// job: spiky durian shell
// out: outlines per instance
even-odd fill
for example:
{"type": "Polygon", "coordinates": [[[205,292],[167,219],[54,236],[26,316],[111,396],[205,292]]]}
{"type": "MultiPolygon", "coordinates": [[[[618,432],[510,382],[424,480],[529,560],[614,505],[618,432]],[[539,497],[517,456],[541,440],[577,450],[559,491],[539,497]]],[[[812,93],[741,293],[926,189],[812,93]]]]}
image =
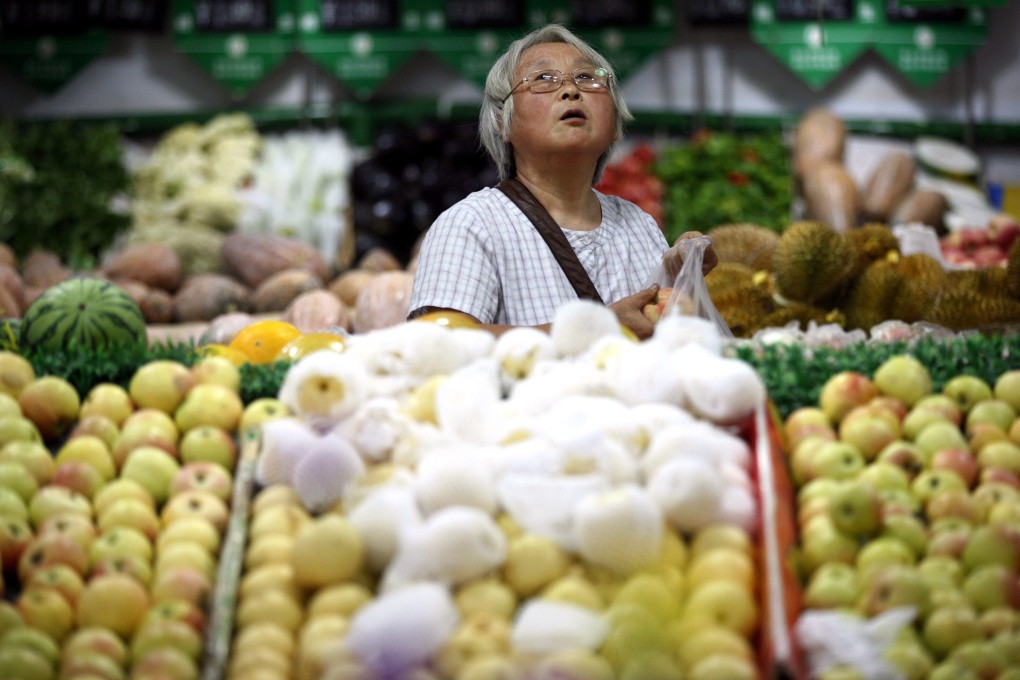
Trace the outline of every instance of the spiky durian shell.
{"type": "Polygon", "coordinates": [[[1007,269],[1003,267],[986,267],[982,268],[951,270],[947,272],[947,283],[952,290],[966,290],[973,291],[986,296],[1006,298],[1010,296],[1007,281],[1007,269]]]}
{"type": "Polygon", "coordinates": [[[947,290],[931,310],[930,321],[954,330],[977,329],[990,329],[996,325],[1020,323],[1020,301],[1013,299],[990,297],[972,290],[947,290]]]}
{"type": "Polygon", "coordinates": [[[872,222],[865,224],[858,228],[845,232],[844,236],[853,254],[854,262],[854,271],[852,276],[856,277],[872,263],[889,257],[891,253],[899,254],[899,241],[886,224],[872,222]]]}
{"type": "Polygon", "coordinates": [[[749,223],[723,224],[710,229],[709,234],[720,263],[733,262],[745,265],[756,271],[764,270],[771,271],[773,254],[780,239],[779,234],[768,228],[749,223]]]}
{"type": "Polygon", "coordinates": [[[853,257],[847,242],[842,235],[820,222],[802,221],[793,224],[782,233],[773,256],[773,265],[777,292],[788,300],[809,304],[823,303],[829,299],[846,284],[852,272],[853,257]]]}
{"type": "Polygon", "coordinates": [[[923,320],[930,320],[934,308],[948,288],[948,277],[940,262],[925,254],[916,253],[899,258],[895,266],[902,275],[902,284],[898,294],[894,299],[890,318],[912,323],[923,320]]]}
{"type": "Polygon", "coordinates": [[[903,275],[894,262],[884,260],[880,260],[867,267],[855,281],[847,297],[842,310],[845,316],[847,329],[862,329],[867,330],[880,323],[893,317],[893,306],[903,282],[903,275]]]}
{"type": "Polygon", "coordinates": [[[1015,239],[1008,256],[1006,271],[1006,286],[1009,296],[1015,299],[1020,299],[1020,239],[1015,239]]]}
{"type": "Polygon", "coordinates": [[[721,261],[705,278],[706,286],[714,301],[716,295],[722,295],[735,288],[740,288],[753,283],[755,270],[747,265],[731,261],[721,261]]]}

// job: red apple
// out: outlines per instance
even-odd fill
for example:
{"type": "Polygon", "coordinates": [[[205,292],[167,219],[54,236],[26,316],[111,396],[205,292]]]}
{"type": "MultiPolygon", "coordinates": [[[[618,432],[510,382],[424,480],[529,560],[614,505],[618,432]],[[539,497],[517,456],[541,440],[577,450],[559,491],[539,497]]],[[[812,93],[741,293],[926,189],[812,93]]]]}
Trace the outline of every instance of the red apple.
{"type": "Polygon", "coordinates": [[[56,564],[66,564],[82,575],[86,574],[89,564],[88,556],[85,550],[71,537],[63,534],[50,534],[42,536],[36,536],[26,547],[19,560],[18,567],[18,575],[22,583],[27,583],[36,570],[56,564]]]}
{"type": "Polygon", "coordinates": [[[59,534],[67,535],[81,545],[83,549],[87,551],[92,542],[99,533],[91,519],[76,513],[66,513],[52,516],[42,523],[38,531],[38,535],[59,534]]]}
{"type": "Polygon", "coordinates": [[[86,498],[91,499],[103,485],[104,481],[100,473],[91,465],[83,461],[73,460],[59,463],[50,482],[51,486],[61,486],[74,491],[86,498]]]}
{"type": "Polygon", "coordinates": [[[0,563],[3,571],[9,571],[17,565],[23,553],[34,537],[32,529],[27,520],[13,517],[0,517],[0,563]]]}
{"type": "Polygon", "coordinates": [[[966,483],[969,487],[973,486],[977,478],[978,470],[977,462],[969,450],[960,448],[950,448],[938,451],[933,454],[931,461],[931,467],[937,469],[946,469],[957,473],[966,483]]]}

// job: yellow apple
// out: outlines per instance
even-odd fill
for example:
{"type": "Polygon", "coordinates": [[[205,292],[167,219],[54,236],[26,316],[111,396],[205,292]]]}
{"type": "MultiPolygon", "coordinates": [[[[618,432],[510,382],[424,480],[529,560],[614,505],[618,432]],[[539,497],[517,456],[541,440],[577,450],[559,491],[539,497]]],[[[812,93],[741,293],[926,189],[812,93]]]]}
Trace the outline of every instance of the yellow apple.
{"type": "Polygon", "coordinates": [[[68,440],[58,449],[55,459],[56,466],[68,461],[80,461],[86,463],[95,469],[101,476],[104,483],[112,480],[116,475],[117,471],[112,454],[106,442],[98,436],[92,435],[79,435],[68,440]]]}
{"type": "Polygon", "coordinates": [[[54,665],[60,662],[61,652],[61,647],[56,640],[41,629],[24,625],[8,632],[0,637],[0,646],[7,647],[19,647],[33,650],[42,655],[50,663],[54,665]]]}
{"type": "Polygon", "coordinates": [[[112,452],[120,437],[120,428],[113,420],[98,414],[81,417],[68,436],[68,440],[87,435],[97,437],[105,443],[112,456],[112,452]]]}
{"type": "Polygon", "coordinates": [[[241,378],[239,368],[231,361],[225,357],[209,355],[201,358],[191,367],[191,371],[196,380],[196,384],[211,383],[216,383],[228,388],[235,392],[240,393],[241,378]]]}
{"type": "Polygon", "coordinates": [[[235,431],[245,406],[237,392],[217,383],[205,383],[194,386],[174,413],[175,422],[182,432],[186,432],[198,426],[207,425],[215,426],[227,431],[235,431]]]}
{"type": "Polygon", "coordinates": [[[253,518],[257,518],[262,512],[274,506],[283,504],[300,507],[301,503],[296,491],[290,485],[284,484],[276,484],[260,489],[252,501],[251,508],[253,518]]]}
{"type": "Polygon", "coordinates": [[[77,610],[77,623],[80,628],[95,626],[108,628],[125,639],[129,639],[134,633],[143,619],[150,605],[150,598],[144,587],[135,578],[122,574],[109,574],[96,577],[90,580],[80,598],[77,610]]]}
{"type": "Polygon", "coordinates": [[[81,403],[77,391],[71,383],[58,376],[49,375],[39,377],[24,387],[18,396],[19,405],[24,416],[34,423],[43,439],[48,442],[55,442],[67,433],[77,421],[81,403]]]}
{"type": "Polygon", "coordinates": [[[123,463],[121,470],[121,478],[131,479],[137,482],[149,492],[157,505],[163,503],[169,497],[170,485],[180,468],[178,461],[162,449],[152,446],[140,446],[130,451],[123,463]]]}
{"type": "Polygon", "coordinates": [[[327,615],[336,615],[349,618],[363,606],[372,601],[373,597],[372,591],[363,585],[352,583],[344,583],[328,586],[318,590],[313,594],[307,605],[308,618],[312,619],[327,615]]]}
{"type": "Polygon", "coordinates": [[[25,504],[29,503],[32,497],[38,489],[39,485],[35,477],[24,465],[11,461],[0,461],[0,487],[9,489],[15,492],[25,504]]]}
{"type": "Polygon", "coordinates": [[[136,555],[122,555],[118,556],[110,556],[102,558],[93,564],[90,576],[92,578],[105,574],[123,574],[131,577],[147,588],[151,587],[153,576],[151,562],[136,555]]]}
{"type": "Polygon", "coordinates": [[[709,620],[733,629],[742,635],[749,637],[757,630],[759,615],[757,603],[753,593],[743,586],[731,581],[720,580],[707,582],[698,588],[690,590],[684,610],[688,615],[709,620]]]}
{"type": "Polygon", "coordinates": [[[0,389],[0,393],[6,394],[16,398],[24,388],[36,378],[35,372],[31,363],[18,353],[4,349],[0,354],[0,389]]]}
{"type": "Polygon", "coordinates": [[[166,568],[154,575],[151,588],[151,594],[154,602],[159,602],[170,599],[179,599],[191,602],[201,607],[205,606],[212,590],[212,579],[202,571],[192,567],[183,566],[166,568]]]}
{"type": "Polygon", "coordinates": [[[64,597],[72,608],[76,607],[77,602],[84,588],[85,582],[81,574],[67,564],[56,564],[33,571],[25,588],[30,589],[34,587],[52,589],[64,597]]]}
{"type": "Polygon", "coordinates": [[[722,579],[735,581],[753,593],[756,583],[756,568],[753,560],[748,554],[738,549],[725,547],[700,553],[689,565],[687,572],[687,587],[692,590],[709,581],[722,579]]]}
{"type": "Polygon", "coordinates": [[[55,465],[52,455],[39,438],[35,440],[15,440],[4,443],[0,440],[0,462],[11,462],[20,464],[34,476],[39,486],[43,486],[49,483],[55,469],[55,465]]]}
{"type": "Polygon", "coordinates": [[[132,658],[143,658],[148,652],[156,649],[168,647],[180,650],[190,658],[197,661],[201,654],[203,647],[203,639],[199,632],[183,621],[171,620],[145,621],[138,627],[131,640],[130,650],[132,658]]]}
{"type": "Polygon", "coordinates": [[[741,527],[729,524],[713,524],[702,529],[694,534],[690,548],[690,554],[692,558],[703,552],[710,550],[716,547],[730,547],[751,555],[754,547],[749,533],[741,527]]]}
{"type": "Polygon", "coordinates": [[[201,545],[213,556],[218,554],[221,542],[221,538],[219,532],[209,521],[202,517],[194,516],[179,519],[161,530],[156,538],[156,546],[157,552],[162,551],[171,544],[182,541],[192,542],[201,545]]]}
{"type": "Polygon", "coordinates": [[[156,556],[154,564],[154,573],[159,574],[169,569],[183,567],[195,569],[206,575],[212,581],[215,577],[217,565],[215,558],[200,544],[191,542],[181,541],[166,546],[156,556]]]}
{"type": "Polygon", "coordinates": [[[56,466],[54,474],[49,483],[52,486],[59,486],[73,490],[90,500],[104,484],[101,474],[91,465],[83,461],[66,461],[56,466]]]}
{"type": "Polygon", "coordinates": [[[61,653],[66,664],[68,658],[87,653],[102,655],[112,660],[121,668],[125,667],[128,659],[128,649],[124,641],[115,633],[108,629],[100,627],[87,627],[74,630],[64,642],[61,653]]]}
{"type": "Polygon", "coordinates": [[[98,491],[92,501],[95,514],[99,516],[111,505],[116,501],[127,498],[140,501],[148,505],[151,509],[155,509],[155,502],[151,494],[137,481],[127,478],[118,478],[111,481],[98,491]]]}
{"type": "Polygon", "coordinates": [[[133,402],[140,408],[154,408],[170,414],[177,408],[196,383],[196,378],[187,366],[172,360],[155,360],[140,366],[133,375],[129,383],[128,392],[133,402]]]}
{"type": "Polygon", "coordinates": [[[254,597],[268,590],[280,589],[297,601],[303,594],[294,581],[294,571],[293,566],[289,563],[269,563],[245,572],[241,579],[239,590],[239,597],[243,599],[254,597]]]}
{"type": "Polygon", "coordinates": [[[269,506],[263,505],[258,512],[254,512],[249,528],[249,536],[253,540],[266,535],[277,534],[294,535],[312,519],[310,513],[301,506],[286,502],[269,506]]]}
{"type": "Polygon", "coordinates": [[[47,485],[41,487],[33,497],[28,506],[29,518],[33,525],[38,528],[49,518],[61,514],[78,514],[84,517],[91,519],[93,515],[93,509],[90,500],[82,494],[66,487],[55,485],[47,485]]]}
{"type": "Polygon", "coordinates": [[[66,598],[56,589],[46,587],[34,586],[24,591],[19,597],[16,604],[18,610],[27,626],[41,630],[58,643],[62,642],[74,626],[74,610],[66,598]]]}
{"type": "Polygon", "coordinates": [[[80,409],[80,418],[84,419],[90,416],[97,415],[107,418],[112,421],[119,427],[135,409],[135,405],[126,389],[118,384],[105,382],[96,384],[87,392],[80,409]]]}
{"type": "Polygon", "coordinates": [[[199,670],[197,662],[181,650],[171,647],[160,647],[146,651],[142,656],[132,660],[131,671],[131,680],[152,680],[172,678],[174,680],[199,680],[199,670]]]}
{"type": "Polygon", "coordinates": [[[244,569],[249,571],[265,565],[291,562],[291,556],[295,543],[295,536],[283,534],[272,534],[253,539],[246,551],[244,559],[244,569]]]}
{"type": "Polygon", "coordinates": [[[16,678],[20,680],[51,680],[55,677],[53,665],[39,652],[34,649],[11,645],[13,646],[0,646],[0,667],[10,674],[9,677],[16,678]]]}
{"type": "Polygon", "coordinates": [[[273,622],[296,634],[304,618],[304,612],[300,602],[281,590],[273,590],[265,591],[254,596],[242,599],[238,605],[236,618],[238,626],[242,627],[256,623],[273,622]]]}
{"type": "Polygon", "coordinates": [[[117,526],[111,528],[98,536],[92,543],[89,549],[89,556],[91,563],[95,564],[106,558],[117,557],[135,556],[145,561],[150,561],[153,554],[152,544],[148,537],[137,529],[125,526],[117,526]]]}
{"type": "Polygon", "coordinates": [[[221,499],[226,503],[230,502],[233,491],[233,478],[229,470],[216,462],[204,461],[194,461],[183,464],[170,484],[170,495],[175,495],[185,491],[205,491],[221,499]]]}
{"type": "Polygon", "coordinates": [[[241,651],[253,649],[271,649],[292,658],[296,647],[295,633],[280,625],[272,622],[263,622],[248,625],[240,628],[235,635],[231,645],[231,650],[241,651]]]}
{"type": "Polygon", "coordinates": [[[296,582],[302,587],[322,587],[349,580],[361,569],[364,557],[364,547],[360,532],[348,521],[338,514],[328,514],[315,519],[301,528],[295,537],[292,553],[292,562],[296,582]]]}
{"type": "Polygon", "coordinates": [[[164,526],[168,526],[181,519],[191,517],[199,517],[204,519],[214,526],[222,536],[229,518],[229,508],[223,500],[206,491],[184,491],[170,498],[165,504],[161,512],[161,519],[164,526]]]}
{"type": "Polygon", "coordinates": [[[178,458],[178,444],[180,436],[176,426],[167,414],[154,409],[142,409],[130,415],[122,427],[120,436],[112,451],[113,456],[118,469],[122,468],[125,460],[134,449],[145,446],[160,448],[173,458],[178,458]]]}
{"type": "Polygon", "coordinates": [[[30,541],[22,553],[18,561],[17,572],[21,583],[28,583],[33,575],[37,570],[57,564],[65,564],[84,576],[88,568],[88,555],[79,543],[69,536],[55,533],[46,535],[37,536],[30,541]]]}
{"type": "Polygon", "coordinates": [[[96,523],[102,534],[115,527],[122,526],[136,529],[146,536],[150,541],[154,541],[161,527],[160,519],[155,510],[147,502],[134,498],[121,498],[111,503],[105,507],[103,512],[98,514],[96,523]]]}
{"type": "Polygon", "coordinates": [[[183,436],[179,444],[179,455],[182,463],[203,462],[216,463],[231,473],[235,468],[235,464],[237,456],[237,444],[230,432],[214,425],[204,425],[189,429],[183,436]]]}
{"type": "Polygon", "coordinates": [[[240,435],[247,436],[251,433],[257,431],[261,426],[266,421],[291,415],[289,409],[275,397],[262,397],[252,401],[244,408],[237,428],[240,435]]]}

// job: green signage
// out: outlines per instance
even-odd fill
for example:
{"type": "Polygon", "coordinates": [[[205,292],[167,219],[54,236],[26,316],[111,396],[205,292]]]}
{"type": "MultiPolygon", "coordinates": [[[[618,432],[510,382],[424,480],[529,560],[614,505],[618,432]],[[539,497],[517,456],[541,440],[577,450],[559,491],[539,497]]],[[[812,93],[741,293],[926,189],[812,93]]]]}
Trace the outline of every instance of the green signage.
{"type": "Polygon", "coordinates": [[[228,88],[233,95],[239,96],[263,79],[293,51],[295,17],[291,0],[174,0],[172,7],[172,25],[175,44],[178,50],[192,58],[216,80],[228,88]]]}
{"type": "Polygon", "coordinates": [[[781,0],[755,0],[751,10],[751,25],[753,38],[813,88],[820,89],[844,70],[866,50],[873,36],[870,21],[852,21],[852,12],[848,15],[840,11],[836,14],[841,18],[828,20],[822,15],[801,3],[785,3],[781,0]]]}
{"type": "Polygon", "coordinates": [[[0,57],[22,79],[45,92],[52,93],[74,78],[86,65],[105,51],[110,40],[106,31],[92,30],[80,36],[65,36],[43,35],[32,37],[0,37],[0,57]]]}
{"type": "Polygon", "coordinates": [[[418,34],[425,14],[418,3],[401,0],[296,0],[298,9],[297,46],[350,88],[360,98],[366,98],[422,47],[418,34]]]}
{"type": "MultiPolygon", "coordinates": [[[[987,30],[987,11],[979,6],[966,9],[958,9],[952,20],[939,21],[938,15],[931,16],[929,21],[924,17],[923,12],[953,11],[945,9],[915,9],[919,15],[907,20],[898,20],[892,12],[885,15],[879,29],[881,40],[875,42],[874,49],[894,68],[915,84],[924,87],[932,84],[957,65],[978,46],[984,42],[987,30]]],[[[901,12],[910,16],[904,7],[901,12]]]]}
{"type": "Polygon", "coordinates": [[[984,41],[987,30],[987,10],[979,6],[960,7],[958,3],[943,2],[940,6],[909,5],[901,0],[832,0],[819,6],[820,0],[755,0],[751,12],[752,37],[815,89],[822,88],[867,49],[873,49],[897,70],[917,85],[928,86],[948,72],[984,41]]]}

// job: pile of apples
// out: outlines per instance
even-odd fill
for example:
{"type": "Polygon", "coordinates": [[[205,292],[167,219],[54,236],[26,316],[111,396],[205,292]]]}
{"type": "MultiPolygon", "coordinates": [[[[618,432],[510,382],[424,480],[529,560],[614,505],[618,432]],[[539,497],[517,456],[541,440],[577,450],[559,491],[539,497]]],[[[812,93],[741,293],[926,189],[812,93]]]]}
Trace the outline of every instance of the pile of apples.
{"type": "Polygon", "coordinates": [[[1001,214],[992,218],[986,227],[967,227],[950,233],[940,238],[939,242],[943,259],[949,264],[967,268],[983,268],[999,266],[1006,266],[1011,248],[1020,232],[1016,219],[1006,214],[1001,214]]]}
{"type": "MultiPolygon", "coordinates": [[[[880,652],[887,664],[907,678],[1020,678],[1020,418],[1020,371],[1007,371],[991,384],[971,374],[956,375],[935,393],[928,370],[910,354],[889,358],[870,376],[850,370],[833,375],[822,387],[818,403],[793,410],[784,420],[784,432],[796,493],[804,606],[813,609],[836,609],[867,620],[899,607],[910,607],[910,623],[880,652]]],[[[853,669],[837,665],[827,671],[829,677],[855,677],[853,669]]]]}
{"type": "Polygon", "coordinates": [[[201,668],[210,600],[217,572],[219,548],[228,519],[238,447],[234,435],[247,413],[238,394],[240,375],[237,366],[220,357],[208,357],[189,367],[167,359],[139,366],[127,387],[103,382],[81,396],[69,382],[54,376],[36,376],[31,365],[16,353],[0,353],[0,541],[5,599],[0,605],[0,675],[28,680],[55,678],[197,678],[201,668]]]}

